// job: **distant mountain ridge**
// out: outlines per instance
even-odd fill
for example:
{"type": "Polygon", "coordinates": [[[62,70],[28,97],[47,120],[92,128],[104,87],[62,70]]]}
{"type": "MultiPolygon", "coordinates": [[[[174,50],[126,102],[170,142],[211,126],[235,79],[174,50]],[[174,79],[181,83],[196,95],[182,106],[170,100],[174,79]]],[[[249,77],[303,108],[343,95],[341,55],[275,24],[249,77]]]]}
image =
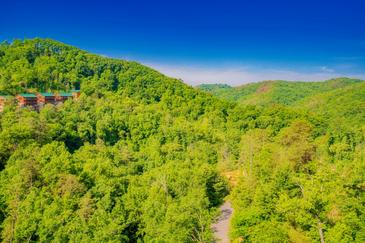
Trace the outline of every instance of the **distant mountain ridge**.
{"type": "Polygon", "coordinates": [[[266,81],[255,83],[251,83],[237,87],[221,84],[204,84],[197,87],[199,89],[209,93],[221,99],[240,104],[241,106],[252,105],[266,107],[278,105],[290,107],[291,109],[302,110],[320,115],[328,122],[334,126],[357,126],[365,122],[365,82],[359,79],[341,78],[337,78],[321,82],[302,82],[280,81],[266,81]]]}
{"type": "Polygon", "coordinates": [[[308,97],[354,85],[358,84],[359,82],[363,83],[363,80],[346,78],[338,78],[320,82],[297,82],[277,80],[278,81],[266,81],[255,83],[251,83],[237,87],[233,87],[223,84],[203,84],[196,87],[199,89],[212,94],[222,99],[246,105],[259,105],[261,106],[277,104],[288,105],[293,105],[308,97]]]}

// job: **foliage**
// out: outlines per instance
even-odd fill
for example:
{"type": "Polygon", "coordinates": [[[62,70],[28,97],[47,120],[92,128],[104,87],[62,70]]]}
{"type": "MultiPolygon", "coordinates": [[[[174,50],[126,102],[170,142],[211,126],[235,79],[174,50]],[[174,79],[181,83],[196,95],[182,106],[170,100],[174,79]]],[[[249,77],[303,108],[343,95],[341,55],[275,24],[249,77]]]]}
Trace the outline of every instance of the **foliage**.
{"type": "Polygon", "coordinates": [[[2,93],[13,94],[19,92],[47,90],[67,90],[81,83],[82,94],[79,100],[66,102],[58,106],[48,105],[38,112],[32,110],[7,107],[0,117],[0,202],[1,240],[6,241],[74,241],[78,242],[135,241],[139,240],[161,242],[209,242],[212,237],[210,223],[215,215],[215,209],[227,193],[227,185],[215,167],[227,116],[226,111],[230,106],[162,74],[136,63],[102,58],[51,40],[35,39],[15,42],[1,46],[0,71],[0,85],[2,93]]]}
{"type": "Polygon", "coordinates": [[[324,81],[326,82],[292,82],[277,80],[279,81],[266,81],[255,83],[251,83],[237,87],[231,87],[226,85],[218,84],[208,85],[204,84],[197,87],[199,89],[209,92],[216,96],[226,100],[237,102],[244,105],[256,105],[265,106],[274,104],[289,105],[293,105],[305,99],[316,95],[325,94],[334,90],[340,90],[362,83],[362,81],[357,79],[341,78],[324,81]]]}
{"type": "Polygon", "coordinates": [[[101,57],[55,41],[46,39],[34,39],[0,44],[0,92],[4,94],[32,91],[59,91],[81,86],[82,94],[78,100],[70,100],[57,106],[47,105],[38,112],[29,108],[19,109],[9,105],[0,116],[0,239],[5,242],[66,242],[211,242],[213,238],[210,226],[216,215],[216,209],[223,201],[229,190],[226,179],[221,176],[222,170],[235,170],[239,176],[237,185],[231,189],[229,197],[234,207],[234,217],[232,221],[232,239],[240,238],[247,242],[318,242],[322,236],[328,242],[363,242],[365,234],[365,128],[363,124],[363,82],[344,79],[318,83],[267,82],[240,88],[203,86],[203,89],[233,97],[227,102],[168,77],[137,63],[101,57]],[[344,97],[336,102],[335,96],[344,97]],[[266,96],[257,95],[258,90],[266,96]]]}

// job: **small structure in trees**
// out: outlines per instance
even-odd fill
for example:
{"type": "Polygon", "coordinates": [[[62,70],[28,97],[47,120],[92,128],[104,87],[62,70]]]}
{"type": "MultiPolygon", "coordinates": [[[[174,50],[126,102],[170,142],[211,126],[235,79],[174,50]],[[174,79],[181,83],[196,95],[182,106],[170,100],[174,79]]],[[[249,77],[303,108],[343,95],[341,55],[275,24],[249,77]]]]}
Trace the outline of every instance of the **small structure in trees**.
{"type": "Polygon", "coordinates": [[[21,94],[18,94],[16,97],[16,98],[18,101],[18,107],[22,107],[31,106],[37,109],[38,106],[37,101],[37,96],[35,94],[29,93],[25,93],[21,94]]]}
{"type": "Polygon", "coordinates": [[[3,112],[4,108],[8,105],[12,103],[14,98],[13,96],[4,95],[0,95],[0,112],[3,112]]]}
{"type": "Polygon", "coordinates": [[[62,92],[58,93],[55,97],[56,101],[56,103],[62,103],[68,99],[73,98],[73,94],[71,93],[62,92]]]}
{"type": "Polygon", "coordinates": [[[0,96],[0,111],[1,113],[4,109],[5,105],[5,98],[2,96],[0,96]]]}
{"type": "Polygon", "coordinates": [[[38,93],[37,96],[37,102],[39,107],[41,107],[45,105],[46,104],[55,104],[55,95],[52,93],[38,93]]]}
{"type": "Polygon", "coordinates": [[[80,90],[71,90],[72,96],[74,100],[77,100],[79,97],[81,93],[80,94],[80,90]]]}

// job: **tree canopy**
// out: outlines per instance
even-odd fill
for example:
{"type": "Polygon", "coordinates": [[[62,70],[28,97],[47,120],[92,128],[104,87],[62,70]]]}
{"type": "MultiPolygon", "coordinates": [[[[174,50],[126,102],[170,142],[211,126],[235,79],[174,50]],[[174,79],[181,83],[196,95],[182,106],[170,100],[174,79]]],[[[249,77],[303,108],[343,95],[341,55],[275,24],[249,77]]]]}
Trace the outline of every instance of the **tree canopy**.
{"type": "MultiPolygon", "coordinates": [[[[101,57],[49,39],[33,39],[0,44],[0,94],[14,95],[20,92],[63,91],[81,87],[81,98],[56,105],[47,105],[39,111],[28,108],[19,109],[9,104],[0,115],[0,239],[5,242],[66,242],[212,242],[213,236],[210,226],[217,215],[217,208],[228,194],[235,210],[231,231],[232,240],[241,238],[246,242],[317,242],[323,239],[327,242],[363,242],[365,238],[365,132],[363,111],[364,99],[362,82],[353,80],[331,81],[323,83],[308,83],[305,89],[299,88],[289,97],[283,92],[279,98],[286,102],[270,102],[262,104],[244,103],[234,99],[225,100],[189,86],[138,63],[101,57]],[[237,173],[236,184],[231,184],[224,174],[233,171],[237,173]],[[337,96],[344,97],[339,100],[333,100],[337,96]]],[[[306,84],[287,84],[289,90],[306,84]]],[[[223,85],[219,88],[230,90],[234,89],[223,85]]],[[[270,100],[278,100],[277,96],[271,95],[270,100]]]]}

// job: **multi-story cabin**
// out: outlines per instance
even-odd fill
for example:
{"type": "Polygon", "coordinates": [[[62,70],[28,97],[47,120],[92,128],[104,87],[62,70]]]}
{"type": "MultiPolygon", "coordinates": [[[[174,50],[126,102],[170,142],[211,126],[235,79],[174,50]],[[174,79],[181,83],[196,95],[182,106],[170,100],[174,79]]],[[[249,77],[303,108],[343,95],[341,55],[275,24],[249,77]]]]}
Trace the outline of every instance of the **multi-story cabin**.
{"type": "Polygon", "coordinates": [[[58,93],[55,97],[56,103],[62,103],[68,99],[73,98],[73,94],[71,93],[62,92],[58,93]]]}
{"type": "Polygon", "coordinates": [[[38,93],[37,96],[37,100],[38,106],[44,106],[46,104],[55,104],[56,101],[55,96],[53,93],[38,93]]]}
{"type": "Polygon", "coordinates": [[[81,93],[80,94],[80,90],[71,90],[72,96],[74,100],[77,100],[79,97],[81,93]]]}
{"type": "Polygon", "coordinates": [[[13,96],[1,95],[0,96],[0,112],[4,112],[3,111],[6,105],[10,104],[10,102],[11,104],[13,100],[13,96]]]}
{"type": "Polygon", "coordinates": [[[79,98],[80,94],[80,90],[72,90],[69,92],[61,92],[55,95],[56,94],[50,93],[39,93],[35,94],[31,93],[24,93],[16,95],[15,100],[12,96],[8,96],[0,95],[0,112],[2,112],[7,104],[9,104],[14,101],[18,101],[17,102],[19,108],[30,106],[31,106],[35,109],[38,110],[44,106],[46,104],[57,104],[62,103],[69,99],[73,99],[76,100],[79,98]]]}
{"type": "Polygon", "coordinates": [[[37,96],[35,94],[29,93],[25,93],[21,94],[18,94],[16,97],[16,98],[18,101],[18,106],[21,107],[31,106],[37,109],[37,96]]]}
{"type": "Polygon", "coordinates": [[[3,112],[5,105],[5,97],[4,96],[0,96],[0,112],[3,112]]]}

